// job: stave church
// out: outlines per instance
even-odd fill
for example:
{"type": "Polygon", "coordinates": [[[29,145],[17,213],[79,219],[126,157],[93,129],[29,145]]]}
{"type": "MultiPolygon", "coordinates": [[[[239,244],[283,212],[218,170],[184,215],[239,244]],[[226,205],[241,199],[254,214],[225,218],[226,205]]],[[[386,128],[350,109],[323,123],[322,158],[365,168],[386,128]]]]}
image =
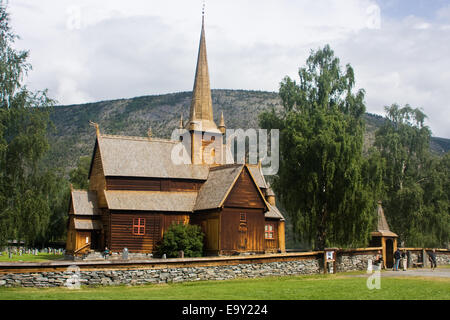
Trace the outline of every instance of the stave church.
{"type": "Polygon", "coordinates": [[[234,163],[229,147],[223,140],[226,130],[225,120],[222,113],[219,126],[214,122],[205,38],[204,16],[203,15],[195,78],[188,122],[180,121],[179,130],[186,133],[177,141],[147,137],[118,136],[101,133],[97,124],[95,141],[89,173],[89,190],[71,190],[66,249],[67,254],[77,256],[92,251],[103,251],[106,247],[113,252],[120,252],[126,247],[130,253],[152,253],[170,225],[176,223],[199,225],[204,233],[204,255],[230,255],[246,253],[266,253],[285,252],[285,219],[275,205],[275,195],[263,176],[261,164],[234,163]],[[181,145],[190,161],[174,161],[174,150],[181,145]]]}

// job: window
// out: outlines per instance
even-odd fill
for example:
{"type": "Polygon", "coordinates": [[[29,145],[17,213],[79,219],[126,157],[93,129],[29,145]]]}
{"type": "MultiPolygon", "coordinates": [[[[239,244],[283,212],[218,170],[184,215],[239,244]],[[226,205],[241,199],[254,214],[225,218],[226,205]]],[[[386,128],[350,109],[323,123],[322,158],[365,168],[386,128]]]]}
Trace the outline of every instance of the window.
{"type": "Polygon", "coordinates": [[[240,213],[240,222],[244,223],[248,220],[246,218],[246,213],[240,213]]]}
{"type": "Polygon", "coordinates": [[[134,218],[133,221],[133,235],[137,235],[141,236],[145,234],[145,219],[143,218],[134,218]]]}
{"type": "Polygon", "coordinates": [[[265,239],[274,239],[274,226],[271,224],[266,224],[265,227],[265,239]]]}

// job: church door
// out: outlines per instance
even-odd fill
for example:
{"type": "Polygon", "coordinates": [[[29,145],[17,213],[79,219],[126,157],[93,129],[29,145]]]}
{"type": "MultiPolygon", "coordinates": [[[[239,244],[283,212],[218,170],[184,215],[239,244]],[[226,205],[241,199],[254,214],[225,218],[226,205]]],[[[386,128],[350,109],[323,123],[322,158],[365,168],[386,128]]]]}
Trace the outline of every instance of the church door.
{"type": "Polygon", "coordinates": [[[247,236],[248,238],[247,218],[245,213],[241,213],[240,216],[239,232],[240,236],[240,250],[245,251],[247,248],[247,236]]]}
{"type": "Polygon", "coordinates": [[[386,268],[392,268],[393,266],[393,248],[394,244],[392,239],[386,239],[386,268]]]}

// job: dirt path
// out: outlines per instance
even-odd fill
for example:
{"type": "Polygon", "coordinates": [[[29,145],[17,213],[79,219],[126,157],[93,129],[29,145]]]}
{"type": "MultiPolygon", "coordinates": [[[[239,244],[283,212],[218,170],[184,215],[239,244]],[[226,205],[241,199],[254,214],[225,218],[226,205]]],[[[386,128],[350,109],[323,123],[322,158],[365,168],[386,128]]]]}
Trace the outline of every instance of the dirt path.
{"type": "MultiPolygon", "coordinates": [[[[427,277],[446,278],[450,278],[450,268],[439,268],[432,270],[429,268],[416,268],[412,269],[408,269],[407,271],[400,270],[400,271],[385,270],[381,272],[381,277],[404,277],[402,276],[411,277],[427,277]]],[[[367,274],[363,274],[361,275],[347,275],[350,277],[367,277],[367,274]]]]}

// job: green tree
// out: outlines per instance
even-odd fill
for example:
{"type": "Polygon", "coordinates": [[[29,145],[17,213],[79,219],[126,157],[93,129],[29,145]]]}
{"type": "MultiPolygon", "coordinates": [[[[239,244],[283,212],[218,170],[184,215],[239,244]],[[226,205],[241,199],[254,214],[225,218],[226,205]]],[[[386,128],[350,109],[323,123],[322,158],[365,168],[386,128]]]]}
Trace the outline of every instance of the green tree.
{"type": "Polygon", "coordinates": [[[387,217],[392,229],[399,234],[401,241],[408,245],[427,246],[445,245],[449,240],[450,225],[449,220],[449,195],[447,189],[449,177],[448,154],[441,159],[430,154],[429,147],[431,132],[424,123],[426,116],[421,110],[407,105],[403,107],[394,104],[386,108],[386,120],[384,124],[376,133],[375,144],[385,162],[386,168],[384,175],[385,195],[384,205],[387,217]]]}
{"type": "Polygon", "coordinates": [[[157,249],[158,255],[166,254],[167,257],[178,257],[179,251],[184,250],[184,257],[198,257],[202,256],[204,235],[201,231],[199,226],[187,224],[181,224],[173,223],[164,233],[163,238],[157,249]]]}
{"type": "Polygon", "coordinates": [[[78,167],[74,169],[69,172],[69,180],[72,184],[75,189],[83,189],[87,190],[89,186],[88,173],[89,175],[90,164],[91,158],[88,156],[81,156],[78,161],[77,166],[78,167]]]}
{"type": "Polygon", "coordinates": [[[47,97],[46,91],[32,93],[21,83],[23,78],[32,67],[26,62],[29,53],[25,51],[17,51],[14,47],[14,43],[17,37],[11,30],[9,24],[9,16],[6,10],[6,5],[0,0],[0,169],[0,243],[8,239],[22,239],[32,244],[39,238],[43,238],[50,220],[51,211],[46,190],[48,175],[39,170],[39,162],[48,149],[47,136],[47,129],[49,125],[49,107],[53,105],[53,101],[47,97]]]}
{"type": "Polygon", "coordinates": [[[274,187],[282,203],[292,220],[295,234],[302,240],[319,249],[332,245],[351,246],[366,244],[373,223],[376,200],[362,171],[366,163],[362,155],[363,137],[365,129],[363,117],[365,111],[364,90],[354,91],[355,80],[353,69],[349,64],[342,70],[338,59],[328,45],[314,52],[307,59],[306,67],[300,68],[299,73],[300,79],[299,83],[287,77],[281,82],[279,93],[284,109],[278,113],[273,110],[260,114],[260,124],[263,129],[280,129],[280,169],[274,180],[274,187]]]}

